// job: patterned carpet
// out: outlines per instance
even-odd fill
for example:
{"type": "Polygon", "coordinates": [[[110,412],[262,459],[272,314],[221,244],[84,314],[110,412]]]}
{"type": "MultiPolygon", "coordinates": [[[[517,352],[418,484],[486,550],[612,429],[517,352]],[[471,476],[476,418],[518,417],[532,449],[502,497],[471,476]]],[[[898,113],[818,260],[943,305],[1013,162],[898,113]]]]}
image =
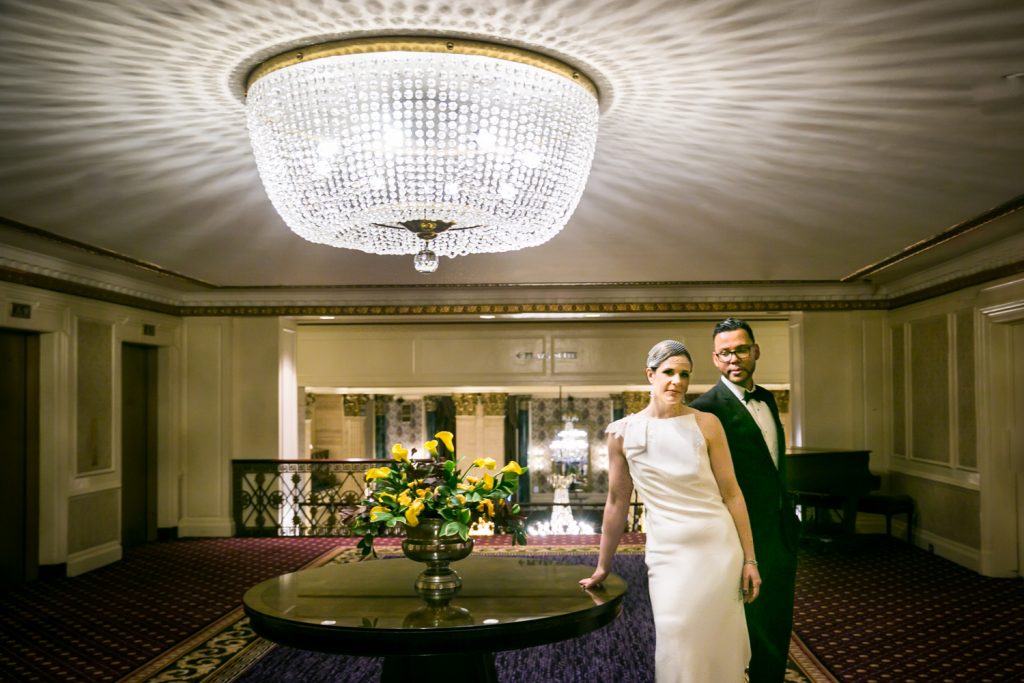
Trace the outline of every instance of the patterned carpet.
{"type": "Polygon", "coordinates": [[[954,563],[886,536],[857,536],[856,543],[823,552],[806,552],[801,555],[797,582],[794,628],[826,667],[839,674],[843,683],[872,683],[880,680],[908,683],[1024,681],[1024,583],[1019,579],[989,579],[954,563]]]}
{"type": "Polygon", "coordinates": [[[338,538],[287,539],[275,538],[253,539],[222,538],[178,540],[150,544],[129,550],[123,560],[77,577],[37,581],[0,593],[0,681],[117,681],[153,658],[212,626],[231,620],[224,617],[238,608],[245,590],[251,585],[306,565],[338,545],[338,538]]]}
{"type": "MultiPolygon", "coordinates": [[[[39,581],[0,593],[0,681],[232,681],[287,680],[284,676],[258,678],[277,665],[294,666],[293,654],[253,636],[239,606],[244,590],[261,581],[315,563],[356,559],[351,540],[332,538],[283,539],[192,539],[157,543],[130,550],[124,560],[75,578],[39,581]]],[[[796,631],[791,648],[791,681],[862,683],[887,681],[925,683],[944,681],[1024,681],[1024,582],[1017,579],[989,579],[902,542],[884,537],[858,537],[858,543],[825,551],[812,546],[802,551],[797,584],[796,631]]],[[[562,556],[569,562],[592,563],[596,549],[597,537],[536,539],[528,548],[509,547],[503,539],[481,540],[478,552],[562,556]]],[[[642,536],[626,538],[620,573],[640,571],[642,536]]],[[[337,665],[306,653],[302,682],[317,681],[317,670],[337,665]]],[[[397,556],[396,540],[381,543],[381,556],[397,556]]],[[[368,678],[350,680],[371,680],[380,662],[367,660],[368,678]]],[[[640,576],[631,580],[634,596],[643,596],[640,576]]],[[[500,669],[509,653],[498,653],[500,669]]]]}
{"type": "MultiPolygon", "coordinates": [[[[144,681],[204,681],[208,683],[255,683],[262,681],[316,683],[320,681],[344,681],[348,683],[371,683],[380,679],[380,659],[349,657],[308,652],[278,646],[254,635],[239,608],[222,623],[218,623],[124,679],[124,683],[144,681]]],[[[643,562],[643,536],[635,534],[624,537],[615,568],[634,588],[628,596],[621,618],[600,632],[558,644],[497,654],[497,666],[502,683],[561,682],[601,680],[628,681],[647,681],[653,678],[650,613],[643,562]],[[605,653],[598,663],[593,656],[594,651],[605,653]]],[[[510,546],[504,538],[480,539],[474,552],[503,556],[558,557],[560,561],[588,564],[595,562],[599,537],[546,537],[542,545],[510,546]]],[[[836,681],[817,661],[813,654],[795,636],[791,648],[791,662],[787,680],[793,683],[828,683],[836,681]]],[[[358,554],[353,548],[340,548],[321,559],[321,563],[358,561],[358,554]]],[[[387,539],[378,544],[378,553],[384,561],[402,556],[397,540],[387,539]]]]}

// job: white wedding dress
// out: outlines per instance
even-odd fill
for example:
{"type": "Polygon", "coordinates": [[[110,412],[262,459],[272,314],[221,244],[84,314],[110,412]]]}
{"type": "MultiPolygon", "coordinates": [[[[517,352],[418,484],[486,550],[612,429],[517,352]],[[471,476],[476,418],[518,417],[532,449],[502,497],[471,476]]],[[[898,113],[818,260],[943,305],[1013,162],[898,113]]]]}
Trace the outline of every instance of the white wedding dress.
{"type": "Polygon", "coordinates": [[[712,471],[706,442],[693,414],[661,419],[634,414],[610,424],[607,432],[623,438],[623,447],[634,486],[645,505],[646,559],[656,635],[655,675],[657,683],[726,683],[743,681],[750,654],[740,585],[743,555],[736,526],[724,503],[712,471]]]}

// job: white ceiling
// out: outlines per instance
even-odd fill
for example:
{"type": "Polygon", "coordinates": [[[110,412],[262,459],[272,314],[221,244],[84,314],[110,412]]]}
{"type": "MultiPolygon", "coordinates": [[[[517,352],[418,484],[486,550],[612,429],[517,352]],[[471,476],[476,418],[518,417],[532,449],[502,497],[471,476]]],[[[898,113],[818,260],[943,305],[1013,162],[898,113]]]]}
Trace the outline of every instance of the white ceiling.
{"type": "MultiPolygon", "coordinates": [[[[421,0],[409,1],[253,0],[1,0],[0,5],[0,218],[0,247],[46,253],[93,268],[138,275],[137,269],[11,226],[13,222],[221,287],[376,285],[838,280],[1024,193],[1024,78],[1006,76],[1024,72],[1024,3],[1019,0],[639,0],[421,0]],[[542,246],[514,253],[443,259],[438,273],[425,276],[411,270],[411,257],[382,257],[308,243],[291,233],[272,209],[257,175],[245,128],[242,82],[249,69],[271,55],[309,43],[358,35],[441,34],[509,43],[552,54],[585,71],[600,87],[603,113],[593,170],[579,208],[563,232],[542,246]]],[[[996,220],[933,261],[1018,236],[1020,229],[996,220]]]]}

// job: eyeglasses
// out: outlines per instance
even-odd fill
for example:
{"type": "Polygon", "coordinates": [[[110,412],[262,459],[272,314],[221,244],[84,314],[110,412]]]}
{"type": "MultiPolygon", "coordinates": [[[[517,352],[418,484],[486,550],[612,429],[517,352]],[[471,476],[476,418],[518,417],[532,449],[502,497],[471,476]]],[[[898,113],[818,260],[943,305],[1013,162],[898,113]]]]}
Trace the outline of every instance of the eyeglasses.
{"type": "Polygon", "coordinates": [[[751,356],[752,346],[748,345],[743,345],[731,350],[723,350],[714,352],[714,355],[720,360],[724,362],[728,361],[734,357],[738,360],[746,360],[751,356]]]}

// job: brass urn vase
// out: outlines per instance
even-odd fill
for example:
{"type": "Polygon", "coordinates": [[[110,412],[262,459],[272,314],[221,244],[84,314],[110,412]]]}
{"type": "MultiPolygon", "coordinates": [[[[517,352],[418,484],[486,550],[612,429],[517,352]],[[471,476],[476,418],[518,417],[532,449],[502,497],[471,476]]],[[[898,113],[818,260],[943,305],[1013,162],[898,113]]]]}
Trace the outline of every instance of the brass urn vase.
{"type": "Polygon", "coordinates": [[[406,526],[406,537],[402,543],[403,552],[409,559],[426,563],[427,567],[417,578],[414,585],[417,592],[430,607],[445,607],[461,589],[462,582],[457,572],[450,567],[450,563],[463,559],[471,553],[474,545],[472,538],[464,540],[458,535],[441,536],[441,530],[446,520],[442,519],[420,518],[417,526],[406,526]]]}

